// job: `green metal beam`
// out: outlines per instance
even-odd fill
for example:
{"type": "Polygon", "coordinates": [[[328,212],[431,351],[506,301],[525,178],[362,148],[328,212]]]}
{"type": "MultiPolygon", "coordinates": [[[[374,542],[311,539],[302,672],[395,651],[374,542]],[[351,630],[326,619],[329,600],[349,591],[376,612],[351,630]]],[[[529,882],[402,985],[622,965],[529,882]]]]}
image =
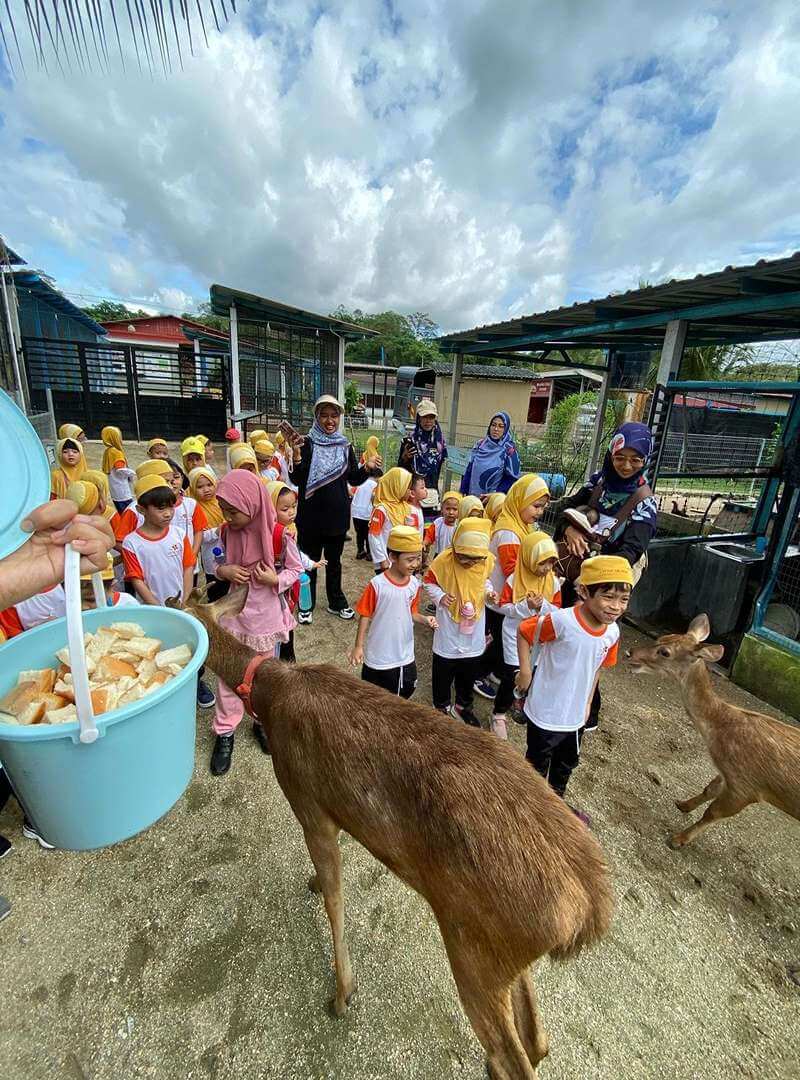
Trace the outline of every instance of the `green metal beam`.
{"type": "MultiPolygon", "coordinates": [[[[675,320],[693,321],[800,307],[800,290],[768,296],[748,296],[726,301],[656,312],[627,319],[620,319],[574,327],[570,331],[556,330],[507,339],[504,343],[504,348],[518,348],[549,342],[574,343],[575,339],[665,325],[675,320]]],[[[491,351],[496,347],[493,343],[477,344],[459,350],[466,354],[478,354],[491,351]]]]}

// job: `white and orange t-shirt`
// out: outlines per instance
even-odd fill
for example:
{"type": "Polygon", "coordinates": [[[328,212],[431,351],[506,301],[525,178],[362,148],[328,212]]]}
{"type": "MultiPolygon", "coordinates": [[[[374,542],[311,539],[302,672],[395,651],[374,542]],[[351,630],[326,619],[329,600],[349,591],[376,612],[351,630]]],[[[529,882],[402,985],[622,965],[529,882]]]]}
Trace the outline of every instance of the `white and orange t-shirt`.
{"type": "MultiPolygon", "coordinates": [[[[428,569],[423,580],[425,591],[436,607],[438,628],[434,631],[432,647],[433,653],[441,657],[451,659],[465,659],[482,655],[486,647],[485,604],[474,621],[462,623],[457,612],[441,604],[442,598],[446,595],[439,583],[432,569],[428,569]]],[[[484,587],[489,590],[490,586],[488,577],[484,587]]]]}
{"type": "Polygon", "coordinates": [[[525,701],[524,713],[536,726],[548,731],[576,731],[585,725],[596,676],[602,667],[613,667],[617,662],[620,631],[616,622],[597,630],[590,629],[581,614],[582,604],[562,610],[552,610],[544,615],[524,620],[519,628],[524,639],[533,645],[538,621],[542,620],[539,642],[542,646],[532,686],[525,701]]]}
{"type": "Polygon", "coordinates": [[[387,670],[407,665],[414,661],[414,648],[413,615],[418,611],[420,584],[416,578],[410,577],[407,583],[399,585],[392,581],[383,573],[374,577],[366,587],[355,607],[355,611],[360,615],[371,619],[364,650],[364,659],[367,666],[377,670],[387,670]]]}
{"type": "MultiPolygon", "coordinates": [[[[383,562],[388,561],[388,552],[387,545],[389,534],[393,526],[391,519],[385,509],[380,505],[375,507],[370,518],[369,537],[370,556],[375,567],[378,568],[383,562]]],[[[412,505],[410,510],[402,524],[418,528],[422,536],[424,528],[424,521],[422,509],[412,505]]]]}
{"type": "Polygon", "coordinates": [[[144,518],[134,503],[126,508],[122,513],[116,512],[109,521],[118,545],[122,543],[127,535],[139,528],[143,525],[144,518]]]}
{"type": "Polygon", "coordinates": [[[194,544],[195,535],[205,530],[209,525],[204,511],[193,497],[182,496],[176,504],[172,524],[178,527],[183,534],[188,538],[190,545],[194,544]]]}
{"type": "Polygon", "coordinates": [[[55,586],[16,604],[16,612],[23,629],[28,630],[50,620],[61,618],[66,615],[66,600],[64,588],[60,583],[55,586]]]}
{"type": "MultiPolygon", "coordinates": [[[[489,579],[494,592],[500,597],[506,581],[515,569],[520,550],[520,540],[516,533],[511,530],[500,529],[495,531],[491,537],[489,550],[495,557],[495,563],[489,579]]],[[[496,605],[489,603],[490,607],[495,611],[499,610],[496,605]]]]}
{"type": "Polygon", "coordinates": [[[123,542],[122,553],[126,580],[142,580],[151,591],[160,605],[168,598],[183,595],[183,569],[195,566],[195,558],[189,539],[173,521],[160,536],[151,539],[138,530],[129,534],[123,542]]]}
{"type": "Polygon", "coordinates": [[[445,524],[444,519],[440,516],[426,526],[424,530],[423,538],[425,546],[431,549],[434,555],[440,554],[450,546],[457,522],[452,525],[445,524]]]}
{"type": "Polygon", "coordinates": [[[546,615],[552,610],[560,608],[562,603],[560,588],[554,595],[551,601],[543,600],[540,612],[536,613],[532,612],[528,605],[527,601],[524,597],[515,604],[513,598],[514,573],[512,573],[506,582],[500,595],[499,611],[505,616],[502,625],[503,658],[505,663],[513,667],[518,667],[517,631],[521,622],[537,614],[546,615]]]}

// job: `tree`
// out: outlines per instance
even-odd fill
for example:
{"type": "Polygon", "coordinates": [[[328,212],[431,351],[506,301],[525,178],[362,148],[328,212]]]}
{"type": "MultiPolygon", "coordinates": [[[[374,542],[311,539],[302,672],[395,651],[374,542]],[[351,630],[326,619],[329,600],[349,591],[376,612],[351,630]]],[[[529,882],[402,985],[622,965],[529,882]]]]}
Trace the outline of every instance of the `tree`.
{"type": "Polygon", "coordinates": [[[348,380],[345,384],[345,414],[351,415],[361,399],[361,393],[358,384],[353,380],[348,380]]]}
{"type": "Polygon", "coordinates": [[[198,305],[198,310],[195,312],[184,312],[181,317],[185,320],[203,324],[210,328],[225,333],[229,332],[230,321],[228,317],[216,315],[212,312],[210,302],[203,302],[198,305]]]}
{"type": "MultiPolygon", "coordinates": [[[[742,344],[720,344],[686,348],[682,358],[678,377],[682,380],[693,381],[715,381],[740,378],[739,372],[752,362],[754,351],[752,345],[742,344]]],[[[655,385],[660,357],[655,353],[647,379],[647,385],[651,388],[655,385]]]]}
{"type": "Polygon", "coordinates": [[[152,314],[141,309],[133,310],[124,303],[110,300],[104,300],[96,304],[83,307],[81,310],[98,323],[102,323],[140,317],[148,317],[152,314]]]}
{"type": "Polygon", "coordinates": [[[422,367],[444,360],[441,353],[431,336],[439,329],[429,316],[422,313],[407,316],[391,310],[366,315],[361,309],[350,310],[341,305],[330,316],[377,331],[377,335],[349,343],[347,347],[347,362],[377,365],[422,367]]]}

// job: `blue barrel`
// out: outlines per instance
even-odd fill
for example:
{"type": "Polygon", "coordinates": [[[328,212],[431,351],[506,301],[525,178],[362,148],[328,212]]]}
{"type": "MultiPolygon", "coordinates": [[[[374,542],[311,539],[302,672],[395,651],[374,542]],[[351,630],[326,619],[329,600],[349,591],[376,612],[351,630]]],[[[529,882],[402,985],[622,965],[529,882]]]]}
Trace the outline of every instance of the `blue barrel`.
{"type": "Polygon", "coordinates": [[[300,576],[299,581],[300,585],[299,606],[299,611],[310,611],[312,608],[312,599],[310,585],[310,579],[308,574],[304,572],[300,576]]]}
{"type": "MultiPolygon", "coordinates": [[[[209,650],[204,625],[186,613],[159,606],[94,609],[84,613],[84,626],[89,632],[118,621],[134,621],[150,636],[160,639],[166,649],[186,643],[193,651],[192,659],[183,671],[153,693],[118,710],[97,717],[98,739],[90,745],[79,743],[79,723],[25,726],[0,724],[0,758],[26,814],[46,841],[62,849],[87,850],[108,846],[135,835],[162,817],[184,793],[194,769],[196,695],[198,672],[209,650]]],[[[17,685],[18,672],[56,666],[54,654],[66,645],[66,620],[60,618],[18,636],[0,647],[0,697],[17,685]]]]}
{"type": "Polygon", "coordinates": [[[566,492],[566,478],[564,474],[560,474],[540,472],[538,474],[547,484],[552,498],[559,498],[566,492]]]}

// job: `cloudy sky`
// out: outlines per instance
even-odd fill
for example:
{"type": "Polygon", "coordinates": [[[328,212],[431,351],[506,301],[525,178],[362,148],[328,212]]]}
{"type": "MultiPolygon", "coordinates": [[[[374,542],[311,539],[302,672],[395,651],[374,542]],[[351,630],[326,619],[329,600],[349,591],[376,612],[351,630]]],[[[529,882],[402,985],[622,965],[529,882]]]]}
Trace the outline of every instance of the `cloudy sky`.
{"type": "MultiPolygon", "coordinates": [[[[240,0],[239,13],[183,70],[151,80],[129,59],[126,73],[37,75],[28,45],[28,76],[14,81],[0,64],[0,232],[29,262],[49,272],[69,292],[130,299],[180,310],[206,298],[212,280],[320,311],[346,307],[428,311],[447,330],[466,327],[664,279],[787,253],[799,248],[800,5],[795,1],[521,0],[240,0]]],[[[27,31],[22,0],[11,0],[24,48],[27,31]]]]}

